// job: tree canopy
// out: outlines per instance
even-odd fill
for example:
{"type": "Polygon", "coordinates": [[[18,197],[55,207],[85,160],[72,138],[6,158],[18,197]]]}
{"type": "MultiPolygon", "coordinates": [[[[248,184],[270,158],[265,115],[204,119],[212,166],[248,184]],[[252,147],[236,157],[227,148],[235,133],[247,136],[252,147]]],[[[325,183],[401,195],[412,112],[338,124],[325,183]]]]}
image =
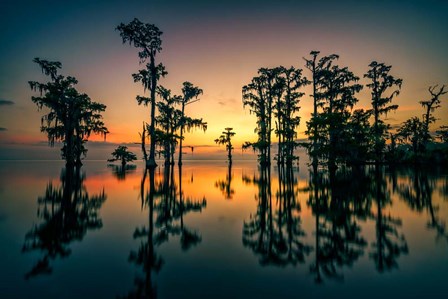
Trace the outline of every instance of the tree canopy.
{"type": "Polygon", "coordinates": [[[137,160],[137,158],[135,154],[129,151],[128,150],[127,146],[124,146],[120,145],[110,154],[114,157],[110,159],[108,159],[109,162],[120,161],[121,161],[122,166],[124,166],[129,162],[131,162],[137,160]]]}
{"type": "Polygon", "coordinates": [[[59,62],[54,62],[36,58],[32,61],[39,65],[43,74],[49,77],[50,81],[45,83],[34,81],[29,81],[29,85],[31,89],[40,93],[40,96],[32,96],[32,101],[38,106],[39,110],[44,110],[49,111],[41,117],[41,131],[47,134],[50,145],[53,147],[55,142],[62,142],[63,146],[61,150],[62,156],[66,161],[67,165],[72,166],[76,164],[81,165],[81,156],[86,155],[87,151],[85,144],[92,133],[101,135],[105,138],[109,132],[102,119],[102,114],[105,110],[106,106],[100,103],[92,101],[88,95],[79,92],[75,87],[78,82],[75,77],[59,75],[58,71],[63,65],[59,62]]]}

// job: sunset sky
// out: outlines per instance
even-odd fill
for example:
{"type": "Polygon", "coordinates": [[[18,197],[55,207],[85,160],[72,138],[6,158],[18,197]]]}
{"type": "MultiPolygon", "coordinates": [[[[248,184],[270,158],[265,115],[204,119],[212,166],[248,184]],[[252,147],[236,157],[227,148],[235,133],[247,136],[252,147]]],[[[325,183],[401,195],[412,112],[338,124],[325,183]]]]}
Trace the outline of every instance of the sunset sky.
{"type": "MultiPolygon", "coordinates": [[[[395,103],[400,106],[398,111],[389,115],[389,123],[396,126],[411,116],[421,116],[423,110],[417,101],[429,99],[428,86],[448,84],[448,2],[443,0],[409,1],[295,1],[291,0],[189,1],[154,0],[136,1],[17,1],[2,0],[0,6],[0,33],[2,44],[0,48],[0,159],[11,157],[9,150],[19,148],[24,155],[36,156],[36,150],[29,150],[39,145],[46,146],[46,136],[40,132],[40,118],[42,114],[31,101],[32,92],[27,85],[29,80],[42,81],[46,79],[32,61],[34,57],[62,62],[62,74],[75,76],[79,81],[78,90],[87,94],[94,100],[108,105],[103,118],[110,131],[106,141],[113,143],[138,143],[142,121],[149,121],[149,107],[138,106],[134,96],[143,94],[143,88],[132,80],[131,74],[142,68],[137,57],[137,49],[123,43],[115,27],[122,22],[127,23],[136,17],[144,22],[156,24],[162,31],[163,49],[156,59],[166,65],[169,75],[159,83],[179,94],[183,81],[189,81],[205,90],[199,101],[187,107],[186,113],[191,116],[204,118],[208,123],[208,131],[187,134],[184,144],[216,150],[213,140],[218,137],[225,127],[233,127],[236,132],[235,147],[240,147],[243,141],[255,140],[255,118],[242,106],[241,87],[249,82],[260,67],[291,66],[304,68],[303,58],[312,50],[320,50],[323,55],[335,53],[340,55],[339,64],[348,67],[361,79],[372,59],[392,65],[392,75],[403,79],[403,89],[395,103]]],[[[301,103],[299,139],[304,138],[303,133],[312,108],[308,90],[301,103]]],[[[435,127],[448,123],[448,96],[442,99],[442,107],[435,113],[438,120],[435,127]]],[[[359,95],[358,108],[368,108],[370,103],[369,92],[365,89],[359,95]]],[[[310,75],[306,69],[304,73],[309,79],[310,75]]],[[[53,152],[60,154],[57,147],[53,152]]]]}

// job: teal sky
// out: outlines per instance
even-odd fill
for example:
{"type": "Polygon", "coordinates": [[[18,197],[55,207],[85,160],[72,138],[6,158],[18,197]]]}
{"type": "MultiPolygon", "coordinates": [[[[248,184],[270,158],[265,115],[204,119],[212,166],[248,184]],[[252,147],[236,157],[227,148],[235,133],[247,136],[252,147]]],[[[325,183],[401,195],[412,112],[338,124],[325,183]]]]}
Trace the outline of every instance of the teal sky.
{"type": "MultiPolygon", "coordinates": [[[[122,44],[118,33],[114,29],[121,22],[130,22],[135,16],[145,22],[156,24],[163,32],[163,50],[158,59],[166,65],[170,75],[160,83],[178,93],[183,81],[190,81],[205,90],[201,100],[186,112],[193,116],[204,118],[210,125],[206,133],[199,132],[187,136],[186,144],[198,146],[204,145],[204,153],[211,150],[214,140],[226,126],[234,126],[238,145],[245,140],[254,140],[254,119],[243,109],[241,101],[241,87],[249,82],[259,68],[281,65],[303,67],[303,58],[312,50],[319,50],[324,54],[338,53],[341,57],[340,64],[348,67],[361,78],[370,62],[376,60],[393,65],[392,74],[403,79],[403,90],[396,102],[400,107],[397,113],[390,115],[390,123],[396,126],[409,117],[422,114],[418,101],[428,98],[427,86],[448,84],[448,17],[448,1],[440,1],[196,1],[4,1],[0,4],[0,35],[2,42],[0,50],[0,158],[8,158],[8,151],[20,147],[26,157],[33,158],[41,156],[29,148],[33,146],[46,147],[46,137],[39,130],[41,114],[30,100],[33,93],[28,89],[27,81],[45,79],[31,60],[35,57],[61,61],[63,65],[62,73],[75,76],[79,81],[78,89],[90,95],[93,100],[106,104],[105,121],[111,132],[107,141],[114,143],[129,143],[137,141],[142,121],[150,118],[148,109],[138,106],[134,98],[144,90],[132,81],[131,74],[140,68],[136,49],[122,44]]],[[[308,94],[302,100],[300,133],[304,130],[311,109],[308,94]]],[[[442,101],[442,108],[437,112],[438,124],[447,124],[448,103],[446,96],[442,101]]],[[[369,107],[369,94],[365,89],[360,95],[359,107],[369,107]]],[[[52,151],[56,156],[60,153],[57,148],[52,151]]]]}

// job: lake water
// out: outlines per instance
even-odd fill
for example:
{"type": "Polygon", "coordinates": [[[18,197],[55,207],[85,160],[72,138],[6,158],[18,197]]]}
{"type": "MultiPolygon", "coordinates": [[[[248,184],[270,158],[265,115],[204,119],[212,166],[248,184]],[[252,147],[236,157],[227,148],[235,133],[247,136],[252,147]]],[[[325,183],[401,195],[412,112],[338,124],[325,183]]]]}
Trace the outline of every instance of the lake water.
{"type": "Polygon", "coordinates": [[[177,165],[172,169],[161,166],[152,174],[143,170],[141,162],[125,170],[107,165],[102,161],[86,161],[79,174],[65,171],[63,161],[2,161],[0,167],[0,298],[317,298],[446,298],[448,270],[448,231],[445,227],[448,217],[448,178],[446,170],[369,168],[350,171],[341,169],[331,175],[320,169],[311,169],[303,164],[300,168],[260,170],[255,161],[235,161],[230,169],[224,161],[185,161],[180,176],[177,165]]]}

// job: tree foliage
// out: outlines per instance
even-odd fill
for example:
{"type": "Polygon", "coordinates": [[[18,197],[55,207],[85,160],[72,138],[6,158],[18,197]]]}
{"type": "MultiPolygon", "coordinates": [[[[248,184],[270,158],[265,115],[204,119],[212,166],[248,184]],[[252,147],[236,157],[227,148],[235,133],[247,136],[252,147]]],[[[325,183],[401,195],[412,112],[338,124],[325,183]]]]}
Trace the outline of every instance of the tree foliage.
{"type": "Polygon", "coordinates": [[[302,74],[302,69],[297,69],[292,66],[288,68],[282,66],[277,69],[279,70],[275,79],[276,83],[276,88],[275,93],[276,99],[274,113],[277,119],[275,125],[276,125],[275,132],[278,138],[278,153],[277,157],[278,163],[283,164],[285,163],[289,165],[295,160],[294,149],[300,145],[296,140],[297,138],[297,130],[299,126],[301,117],[298,114],[300,110],[300,100],[304,93],[298,90],[310,83],[302,74]]]}
{"type": "Polygon", "coordinates": [[[388,105],[392,102],[393,98],[399,94],[402,84],[402,79],[398,79],[389,74],[392,67],[375,61],[374,61],[369,64],[369,68],[370,68],[364,77],[370,79],[372,82],[366,85],[371,90],[374,121],[373,126],[373,131],[375,156],[375,160],[378,162],[382,161],[383,157],[383,153],[386,143],[386,139],[388,135],[389,126],[380,118],[383,114],[385,115],[397,109],[399,105],[388,105]]]}
{"type": "Polygon", "coordinates": [[[310,120],[307,124],[307,134],[312,143],[309,149],[309,153],[313,156],[326,159],[330,167],[335,167],[337,161],[344,161],[347,159],[346,150],[344,143],[348,137],[347,132],[352,109],[358,100],[356,94],[362,89],[362,85],[358,84],[359,78],[352,73],[347,67],[340,67],[334,63],[340,57],[334,54],[327,56],[323,56],[317,61],[318,51],[311,52],[312,59],[305,59],[306,63],[306,67],[312,71],[313,79],[313,92],[314,112],[310,120]]]}
{"type": "Polygon", "coordinates": [[[177,142],[180,137],[177,132],[180,126],[181,112],[180,110],[175,108],[175,105],[181,102],[181,96],[171,95],[171,90],[167,89],[163,86],[159,86],[157,91],[161,100],[157,103],[158,113],[156,117],[157,129],[159,132],[157,141],[163,149],[162,151],[165,159],[165,165],[172,163],[175,163],[170,159],[174,159],[174,153],[177,142]]]}
{"type": "Polygon", "coordinates": [[[183,83],[182,92],[182,96],[180,100],[181,107],[180,130],[180,137],[178,165],[182,165],[182,152],[183,142],[184,136],[183,136],[185,128],[188,131],[194,128],[200,128],[205,131],[207,128],[207,123],[200,119],[193,119],[185,116],[185,106],[193,103],[199,101],[198,97],[203,94],[203,90],[189,82],[187,81],[183,83]]]}
{"type": "Polygon", "coordinates": [[[296,131],[300,122],[300,118],[298,115],[300,98],[304,94],[298,90],[310,82],[302,76],[302,70],[293,67],[287,68],[282,66],[274,68],[260,68],[258,71],[258,76],[254,77],[249,84],[242,87],[243,106],[249,107],[249,112],[257,117],[257,127],[255,130],[259,139],[255,142],[246,142],[242,148],[252,147],[259,155],[259,160],[262,165],[269,165],[271,157],[271,135],[273,131],[278,138],[278,150],[277,159],[278,163],[291,163],[294,158],[293,151],[298,145],[295,139],[298,136],[296,131]],[[273,125],[274,120],[275,130],[273,125]]]}
{"type": "Polygon", "coordinates": [[[119,146],[110,154],[114,157],[110,159],[108,159],[109,162],[120,161],[121,161],[122,166],[124,166],[129,162],[131,162],[137,160],[137,158],[135,154],[129,151],[128,150],[127,146],[119,146]]]}
{"type": "Polygon", "coordinates": [[[231,139],[236,133],[232,131],[233,129],[234,128],[227,127],[218,138],[213,141],[218,144],[225,145],[228,153],[228,157],[229,163],[232,163],[232,154],[233,146],[231,142],[231,139]]]}
{"type": "Polygon", "coordinates": [[[157,54],[161,52],[162,48],[162,42],[161,35],[163,34],[158,27],[152,24],[146,24],[136,18],[128,24],[121,23],[116,28],[120,33],[123,43],[128,43],[139,49],[138,56],[142,64],[149,59],[149,63],[146,64],[146,68],[133,75],[134,81],[143,83],[144,91],[150,90],[150,97],[145,97],[137,96],[138,103],[147,105],[150,104],[150,125],[149,129],[150,143],[150,150],[147,162],[147,167],[156,167],[155,156],[156,136],[155,125],[156,103],[156,94],[157,84],[160,77],[164,77],[167,73],[163,64],[156,65],[155,59],[157,54]]]}
{"type": "Polygon", "coordinates": [[[258,140],[255,142],[246,142],[243,146],[243,148],[253,147],[254,151],[258,151],[258,156],[259,160],[262,165],[267,165],[271,162],[269,160],[268,149],[270,145],[268,141],[268,133],[270,136],[270,132],[268,129],[268,119],[271,115],[268,111],[268,101],[266,91],[264,76],[258,76],[253,78],[249,84],[243,86],[242,91],[243,103],[244,107],[248,106],[250,113],[255,115],[257,119],[257,126],[255,130],[258,136],[258,140]]]}
{"type": "Polygon", "coordinates": [[[428,87],[429,94],[430,93],[432,97],[428,100],[419,102],[425,110],[425,112],[423,115],[424,132],[425,131],[423,143],[424,142],[425,146],[428,141],[432,140],[429,129],[430,124],[435,122],[436,120],[432,114],[436,109],[441,107],[440,102],[440,97],[448,92],[448,91],[444,91],[446,85],[444,85],[436,92],[437,85],[428,87]]]}
{"type": "Polygon", "coordinates": [[[88,95],[78,92],[75,86],[78,82],[75,77],[59,75],[58,71],[62,66],[60,62],[53,62],[36,58],[32,61],[39,65],[43,73],[49,77],[50,81],[45,83],[34,81],[28,81],[31,89],[40,93],[40,96],[33,96],[32,101],[38,106],[39,110],[47,109],[48,113],[44,114],[41,119],[41,131],[47,134],[50,145],[53,146],[55,142],[62,142],[63,146],[61,150],[63,157],[69,167],[75,164],[81,165],[81,156],[86,155],[87,150],[85,144],[92,133],[101,135],[105,138],[108,131],[102,119],[102,113],[107,109],[105,105],[92,101],[88,95]]]}
{"type": "Polygon", "coordinates": [[[437,136],[442,142],[447,143],[448,141],[448,126],[441,126],[436,132],[437,136]]]}

